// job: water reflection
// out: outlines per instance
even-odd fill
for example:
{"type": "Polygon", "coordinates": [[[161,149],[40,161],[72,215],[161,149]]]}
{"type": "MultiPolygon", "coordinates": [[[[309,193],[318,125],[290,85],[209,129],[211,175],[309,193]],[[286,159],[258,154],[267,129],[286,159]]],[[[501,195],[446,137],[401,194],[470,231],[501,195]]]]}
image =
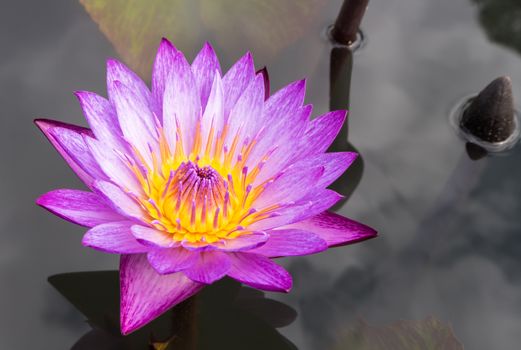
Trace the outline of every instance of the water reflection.
{"type": "Polygon", "coordinates": [[[490,40],[511,48],[521,54],[521,2],[518,0],[471,0],[478,6],[480,23],[485,30],[490,40]]]}
{"type": "Polygon", "coordinates": [[[284,304],[267,298],[262,292],[241,286],[239,282],[229,279],[224,279],[206,288],[199,294],[178,305],[145,327],[125,337],[121,336],[119,330],[119,276],[117,271],[99,271],[95,272],[66,273],[49,277],[49,282],[73,305],[87,318],[89,324],[93,329],[78,340],[71,349],[76,350],[109,349],[126,349],[130,350],[147,349],[245,349],[297,349],[292,343],[275,329],[291,324],[296,318],[296,311],[284,304]]]}
{"type": "MultiPolygon", "coordinates": [[[[331,49],[330,58],[330,97],[329,104],[330,110],[349,110],[353,61],[353,51],[347,46],[336,46],[331,49]]],[[[339,208],[347,201],[358,185],[362,177],[364,166],[364,162],[360,152],[348,141],[349,119],[352,117],[348,114],[347,119],[329,150],[335,152],[355,152],[359,154],[358,158],[350,167],[347,171],[332,184],[331,188],[343,195],[345,197],[335,205],[335,209],[339,208]]]]}

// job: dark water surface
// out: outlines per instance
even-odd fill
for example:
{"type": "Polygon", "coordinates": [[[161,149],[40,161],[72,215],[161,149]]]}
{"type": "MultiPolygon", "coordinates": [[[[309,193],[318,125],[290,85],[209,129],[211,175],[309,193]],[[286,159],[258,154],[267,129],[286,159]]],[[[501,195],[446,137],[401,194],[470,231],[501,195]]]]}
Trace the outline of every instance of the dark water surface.
{"type": "MultiPolygon", "coordinates": [[[[226,281],[201,296],[198,327],[183,330],[208,348],[239,349],[228,340],[241,333],[244,348],[287,349],[349,349],[360,320],[379,328],[403,319],[416,321],[429,332],[449,325],[466,350],[516,349],[521,341],[521,147],[507,155],[471,161],[465,152],[465,145],[450,127],[447,114],[460,98],[475,92],[500,75],[511,75],[516,96],[521,95],[521,7],[516,1],[454,0],[373,0],[362,24],[369,43],[354,55],[350,97],[349,140],[363,157],[363,172],[360,183],[338,212],[376,228],[381,233],[377,239],[311,256],[286,259],[281,262],[294,275],[295,285],[290,295],[256,293],[226,281]],[[484,23],[493,37],[512,47],[501,46],[488,40],[484,23]],[[225,322],[214,317],[226,313],[225,322]]],[[[118,55],[79,2],[63,1],[3,1],[0,13],[0,104],[2,112],[0,210],[0,349],[69,349],[92,329],[81,314],[47,282],[48,276],[66,272],[117,269],[117,257],[81,247],[83,229],[56,218],[33,204],[37,195],[52,189],[82,187],[74,175],[32,124],[34,117],[45,117],[85,125],[72,91],[81,89],[105,93],[105,59],[118,55]]],[[[214,42],[226,68],[246,50],[252,49],[257,67],[268,66],[273,91],[301,77],[308,77],[307,102],[315,105],[315,115],[328,111],[331,45],[324,39],[323,31],[334,19],[342,1],[314,0],[313,16],[305,21],[305,30],[295,30],[294,18],[279,10],[256,21],[260,8],[233,15],[232,19],[222,18],[232,0],[207,10],[206,27],[197,20],[187,20],[178,40],[190,59],[206,39],[214,42]],[[262,32],[272,18],[271,32],[262,32]]],[[[80,282],[60,278],[54,285],[77,296],[81,291],[103,296],[105,284],[114,287],[111,273],[98,276],[106,282],[84,283],[79,291],[66,289],[80,282]]],[[[76,349],[116,349],[109,335],[90,332],[88,340],[97,345],[76,345],[76,349]]],[[[358,167],[347,171],[338,189],[345,192],[361,172],[361,161],[358,167]]],[[[189,13],[205,10],[210,2],[201,0],[189,13]]],[[[188,303],[185,320],[194,320],[188,303]]],[[[93,306],[83,305],[81,311],[88,314],[93,306]]]]}

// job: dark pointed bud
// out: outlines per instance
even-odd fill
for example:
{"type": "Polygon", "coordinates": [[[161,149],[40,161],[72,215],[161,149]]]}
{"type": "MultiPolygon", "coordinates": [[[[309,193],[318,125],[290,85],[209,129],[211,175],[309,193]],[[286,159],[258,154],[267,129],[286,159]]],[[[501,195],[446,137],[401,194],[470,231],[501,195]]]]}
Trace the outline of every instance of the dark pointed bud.
{"type": "Polygon", "coordinates": [[[511,78],[505,76],[498,78],[492,82],[473,99],[463,113],[460,123],[460,126],[469,133],[485,142],[496,143],[504,141],[510,137],[516,129],[514,104],[513,99],[511,78]]]}
{"type": "Polygon", "coordinates": [[[331,32],[331,36],[333,40],[340,44],[347,45],[353,44],[356,40],[360,25],[370,0],[344,0],[344,2],[331,32]]]}

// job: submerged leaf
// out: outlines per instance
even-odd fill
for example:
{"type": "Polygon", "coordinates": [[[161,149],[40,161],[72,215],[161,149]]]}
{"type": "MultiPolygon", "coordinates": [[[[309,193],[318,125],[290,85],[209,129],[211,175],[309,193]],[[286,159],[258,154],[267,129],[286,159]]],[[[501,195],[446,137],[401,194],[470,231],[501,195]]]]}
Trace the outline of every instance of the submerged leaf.
{"type": "Polygon", "coordinates": [[[433,317],[429,317],[419,321],[398,321],[386,326],[372,326],[362,321],[349,330],[335,349],[378,350],[437,350],[441,349],[448,350],[463,350],[463,346],[454,335],[452,328],[433,317]]]}

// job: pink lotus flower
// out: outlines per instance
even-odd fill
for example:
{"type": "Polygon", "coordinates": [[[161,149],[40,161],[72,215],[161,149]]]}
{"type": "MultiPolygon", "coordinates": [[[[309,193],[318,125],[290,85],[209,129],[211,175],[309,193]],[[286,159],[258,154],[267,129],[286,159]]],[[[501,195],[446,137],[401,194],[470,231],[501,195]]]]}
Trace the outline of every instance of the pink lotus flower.
{"type": "Polygon", "coordinates": [[[83,245],[106,252],[120,254],[121,326],[124,335],[147,323],[207,285],[226,276],[262,290],[288,292],[292,285],[291,275],[269,258],[317,253],[331,246],[347,244],[374,237],[377,233],[367,226],[327,211],[342,196],[326,188],[357,158],[355,153],[325,153],[344,121],[346,111],[333,111],[310,122],[312,107],[304,104],[305,81],[296,81],[268,97],[266,74],[256,74],[251,54],[246,54],[223,76],[216,56],[211,46],[206,44],[191,65],[169,41],[162,40],[154,64],[151,89],[133,72],[117,60],[109,60],[107,66],[108,100],[93,93],[81,91],[76,93],[91,129],[48,120],[36,120],[38,126],[91,191],[58,189],[41,196],[36,203],[62,218],[90,228],[83,238],[83,245]]]}

